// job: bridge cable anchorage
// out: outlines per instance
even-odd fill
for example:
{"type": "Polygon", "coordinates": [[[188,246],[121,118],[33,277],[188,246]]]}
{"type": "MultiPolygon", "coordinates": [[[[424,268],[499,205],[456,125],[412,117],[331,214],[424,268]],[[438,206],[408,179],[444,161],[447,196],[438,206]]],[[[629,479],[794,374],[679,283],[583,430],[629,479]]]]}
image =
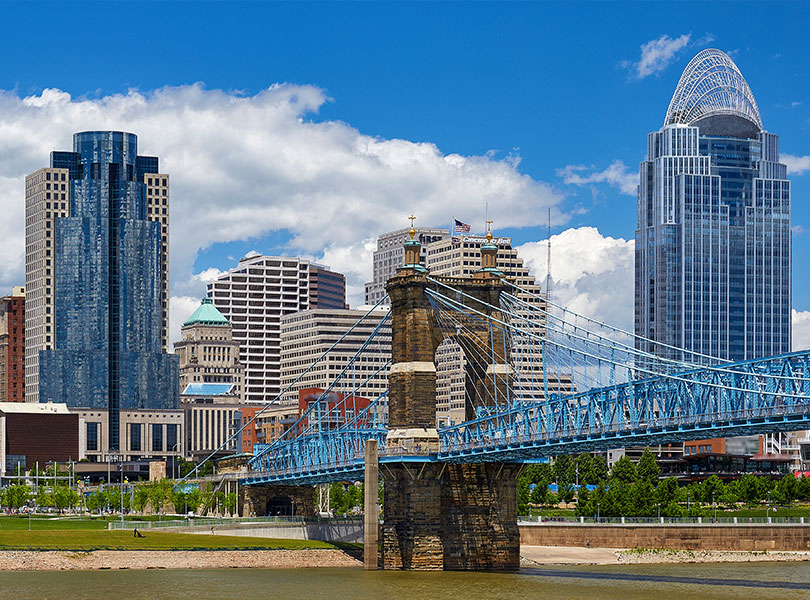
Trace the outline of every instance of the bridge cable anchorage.
{"type": "Polygon", "coordinates": [[[177,489],[187,478],[194,476],[203,465],[214,457],[219,452],[224,449],[247,428],[254,423],[259,416],[271,406],[276,405],[286,392],[287,392],[307,374],[317,364],[318,364],[362,323],[379,307],[383,305],[388,298],[387,295],[383,295],[379,300],[327,349],[320,355],[300,374],[295,379],[260,410],[255,413],[253,417],[246,422],[217,448],[212,452],[192,470],[174,484],[173,489],[177,489]]]}

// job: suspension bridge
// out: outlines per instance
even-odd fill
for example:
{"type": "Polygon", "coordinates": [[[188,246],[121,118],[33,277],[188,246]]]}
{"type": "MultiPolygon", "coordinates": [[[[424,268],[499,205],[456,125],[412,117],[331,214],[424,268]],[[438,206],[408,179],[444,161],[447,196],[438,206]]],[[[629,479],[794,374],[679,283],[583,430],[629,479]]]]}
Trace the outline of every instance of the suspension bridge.
{"type": "MultiPolygon", "coordinates": [[[[433,276],[419,265],[419,244],[406,242],[406,264],[387,285],[391,310],[340,373],[287,431],[270,444],[256,445],[245,484],[297,486],[362,479],[367,466],[369,441],[377,445],[373,469],[379,467],[385,484],[384,565],[396,568],[516,568],[518,559],[515,502],[516,479],[522,463],[561,454],[600,451],[618,447],[664,444],[694,439],[771,433],[810,428],[810,351],[733,363],[648,340],[557,306],[544,297],[510,283],[496,267],[497,247],[490,243],[482,245],[481,269],[469,279],[433,276]],[[436,427],[437,378],[436,353],[443,341],[460,348],[464,381],[464,406],[462,422],[436,427]],[[361,407],[356,403],[379,372],[388,372],[388,389],[373,396],[361,407]],[[378,343],[384,327],[391,328],[391,345],[378,343]],[[639,348],[654,348],[655,355],[639,348]]],[[[328,360],[328,350],[318,360],[328,360]]]]}

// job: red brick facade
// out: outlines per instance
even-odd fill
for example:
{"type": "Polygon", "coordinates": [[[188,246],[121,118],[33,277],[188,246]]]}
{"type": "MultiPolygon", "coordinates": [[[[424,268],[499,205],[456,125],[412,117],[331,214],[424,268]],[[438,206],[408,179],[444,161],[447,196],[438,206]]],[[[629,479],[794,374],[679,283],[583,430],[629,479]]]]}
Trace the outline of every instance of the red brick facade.
{"type": "Polygon", "coordinates": [[[25,401],[25,385],[24,368],[25,340],[24,331],[25,315],[24,311],[25,301],[24,296],[8,296],[0,299],[0,318],[4,319],[0,327],[0,338],[0,347],[2,347],[3,355],[0,359],[4,361],[5,369],[0,370],[4,375],[2,384],[5,393],[0,395],[0,401],[21,402],[25,401]]]}

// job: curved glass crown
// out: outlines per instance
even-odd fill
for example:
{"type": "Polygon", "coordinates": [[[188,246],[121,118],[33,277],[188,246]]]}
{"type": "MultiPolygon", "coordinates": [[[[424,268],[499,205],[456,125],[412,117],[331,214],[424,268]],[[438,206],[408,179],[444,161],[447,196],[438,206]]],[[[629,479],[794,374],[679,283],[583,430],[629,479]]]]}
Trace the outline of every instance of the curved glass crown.
{"type": "Polygon", "coordinates": [[[743,118],[754,124],[762,131],[762,122],[756,102],[750,88],[737,66],[727,54],[717,49],[706,49],[697,54],[688,64],[681,77],[668,108],[664,125],[679,124],[691,125],[701,118],[716,115],[731,115],[743,118]]]}

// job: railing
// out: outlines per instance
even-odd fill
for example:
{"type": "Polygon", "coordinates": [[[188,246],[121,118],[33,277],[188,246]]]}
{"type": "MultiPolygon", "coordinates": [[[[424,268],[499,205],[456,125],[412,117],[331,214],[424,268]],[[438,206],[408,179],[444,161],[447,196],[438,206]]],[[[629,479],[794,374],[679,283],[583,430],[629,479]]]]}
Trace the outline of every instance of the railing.
{"type": "Polygon", "coordinates": [[[573,517],[565,516],[561,517],[543,516],[518,516],[518,523],[522,525],[538,524],[553,525],[659,525],[713,525],[717,524],[730,525],[810,525],[810,518],[800,517],[720,517],[716,519],[710,516],[704,517],[603,517],[599,518],[591,516],[587,517],[573,517]]]}
{"type": "Polygon", "coordinates": [[[334,524],[355,523],[358,519],[351,518],[279,516],[265,516],[261,517],[216,517],[160,520],[126,521],[108,521],[108,530],[157,529],[179,527],[202,527],[246,525],[267,523],[276,524],[327,523],[334,524]]]}

